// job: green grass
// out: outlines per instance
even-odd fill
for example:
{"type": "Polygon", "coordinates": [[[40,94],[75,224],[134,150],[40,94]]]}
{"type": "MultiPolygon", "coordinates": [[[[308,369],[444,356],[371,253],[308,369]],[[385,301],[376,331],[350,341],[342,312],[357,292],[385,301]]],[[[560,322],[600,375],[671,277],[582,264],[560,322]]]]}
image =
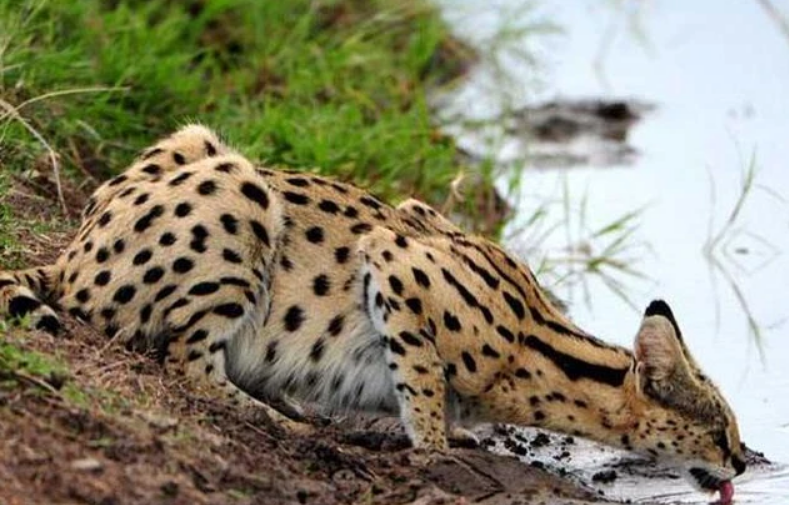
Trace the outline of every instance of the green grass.
{"type": "Polygon", "coordinates": [[[454,143],[437,133],[431,122],[426,93],[456,77],[471,55],[451,37],[434,9],[421,1],[294,0],[282,1],[232,0],[22,0],[0,3],[0,159],[0,168],[17,173],[50,158],[46,143],[58,154],[64,176],[105,178],[120,171],[142,147],[187,121],[199,121],[217,128],[248,155],[274,165],[312,169],[370,186],[387,198],[415,194],[436,203],[446,196],[448,185],[459,169],[454,143]]]}
{"type": "MultiPolygon", "coordinates": [[[[25,383],[44,393],[53,393],[62,386],[64,379],[67,375],[67,368],[59,361],[53,357],[24,349],[13,341],[2,339],[0,343],[0,390],[17,387],[18,383],[25,383]],[[57,388],[51,384],[58,384],[57,388]]],[[[0,321],[0,334],[5,334],[8,330],[5,322],[0,321]]],[[[73,388],[64,388],[63,393],[72,393],[73,388]]]]}
{"type": "Polygon", "coordinates": [[[0,357],[0,396],[3,389],[12,390],[24,386],[34,393],[56,397],[75,407],[86,408],[95,407],[106,413],[114,413],[129,407],[129,400],[110,390],[83,387],[70,379],[69,368],[58,354],[52,355],[25,348],[26,344],[21,332],[11,334],[8,322],[0,320],[0,357]]]}

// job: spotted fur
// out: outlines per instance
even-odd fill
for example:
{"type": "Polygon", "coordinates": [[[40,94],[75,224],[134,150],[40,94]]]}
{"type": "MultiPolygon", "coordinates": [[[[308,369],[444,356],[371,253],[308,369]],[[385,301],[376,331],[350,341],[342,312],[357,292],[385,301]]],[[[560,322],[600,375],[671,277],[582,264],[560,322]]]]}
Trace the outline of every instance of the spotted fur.
{"type": "Polygon", "coordinates": [[[294,406],[294,402],[312,402],[331,412],[361,409],[398,413],[415,446],[446,451],[447,424],[492,421],[544,427],[675,461],[702,487],[715,488],[745,468],[735,417],[720,393],[694,362],[669,306],[657,300],[647,308],[633,351],[598,340],[575,326],[550,302],[527,266],[484,238],[468,235],[426,204],[411,199],[394,208],[356,187],[307,173],[277,171],[256,166],[224,145],[212,131],[192,124],[145,151],[127,171],[102,185],[89,201],[76,237],[54,265],[0,274],[0,314],[29,319],[35,327],[54,332],[60,327],[54,307],[92,324],[107,335],[181,369],[237,403],[256,405],[290,428],[297,426],[267,404],[294,406]]]}

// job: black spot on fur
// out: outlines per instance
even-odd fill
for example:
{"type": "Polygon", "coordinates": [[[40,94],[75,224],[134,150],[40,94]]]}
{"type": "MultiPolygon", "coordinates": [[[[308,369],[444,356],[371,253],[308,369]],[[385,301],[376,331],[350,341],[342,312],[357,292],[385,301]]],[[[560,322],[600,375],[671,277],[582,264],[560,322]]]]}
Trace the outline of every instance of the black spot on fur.
{"type": "Polygon", "coordinates": [[[330,288],[330,283],[329,279],[325,274],[321,274],[314,278],[313,283],[313,290],[316,296],[324,296],[328,295],[330,288]]]}
{"type": "Polygon", "coordinates": [[[172,157],[175,164],[180,165],[185,165],[186,163],[186,158],[181,153],[177,152],[173,152],[172,157]]]}
{"type": "Polygon", "coordinates": [[[136,288],[132,285],[128,284],[120,287],[115,293],[113,297],[113,300],[118,303],[123,304],[129,303],[134,297],[136,293],[136,288]]]}
{"type": "Polygon", "coordinates": [[[408,243],[407,239],[403,236],[398,234],[396,237],[395,241],[396,245],[400,247],[401,248],[406,248],[408,247],[408,243]]]}
{"type": "Polygon", "coordinates": [[[164,207],[161,205],[154,205],[145,215],[138,219],[134,226],[134,230],[139,233],[142,233],[152,225],[154,220],[161,216],[164,212],[164,207]]]}
{"type": "Polygon", "coordinates": [[[103,228],[107,226],[110,222],[112,218],[112,213],[109,211],[105,211],[101,216],[98,221],[98,223],[99,227],[103,228]]]}
{"type": "Polygon", "coordinates": [[[426,273],[422,270],[415,267],[413,267],[412,270],[416,283],[421,286],[425,288],[429,288],[431,283],[429,278],[426,273]]]}
{"type": "Polygon", "coordinates": [[[152,163],[145,166],[141,169],[141,171],[149,175],[156,176],[161,175],[162,171],[162,167],[156,164],[152,163]]]}
{"type": "Polygon", "coordinates": [[[194,266],[194,262],[190,258],[184,257],[176,259],[173,263],[173,271],[177,273],[181,273],[181,274],[189,272],[194,266]]]}
{"type": "Polygon", "coordinates": [[[149,322],[152,312],[153,308],[151,304],[147,304],[141,309],[140,314],[140,323],[142,324],[146,324],[149,322]]]}
{"type": "Polygon", "coordinates": [[[262,187],[250,182],[244,182],[241,187],[241,191],[244,196],[258,204],[258,205],[265,210],[269,208],[270,202],[268,194],[262,187]]]}
{"type": "Polygon", "coordinates": [[[496,330],[499,335],[510,343],[514,343],[515,341],[515,336],[510,330],[503,326],[500,325],[496,327],[496,330]]]}
{"type": "Polygon", "coordinates": [[[364,196],[359,200],[362,204],[370,208],[375,210],[379,210],[384,205],[380,201],[370,196],[364,196]]]}
{"type": "Polygon", "coordinates": [[[406,353],[405,348],[398,342],[395,339],[391,338],[389,340],[389,346],[390,350],[392,353],[404,356],[406,353]]]}
{"type": "Polygon", "coordinates": [[[110,254],[107,248],[102,247],[97,251],[96,256],[96,260],[98,263],[102,263],[106,262],[109,258],[110,254]]]}
{"type": "Polygon", "coordinates": [[[313,345],[310,351],[309,358],[314,362],[318,362],[323,355],[325,348],[325,341],[320,337],[313,345]]]}
{"type": "Polygon", "coordinates": [[[286,179],[286,182],[291,185],[297,187],[308,187],[310,184],[308,180],[300,177],[292,177],[286,179]]]}
{"type": "Polygon", "coordinates": [[[347,247],[340,247],[335,249],[335,259],[338,264],[343,264],[347,262],[349,258],[350,253],[350,249],[347,247]]]}
{"type": "Polygon", "coordinates": [[[250,282],[242,278],[229,276],[227,277],[223,277],[219,279],[220,284],[224,285],[228,285],[241,287],[248,288],[251,286],[250,282]]]}
{"type": "Polygon", "coordinates": [[[197,190],[200,195],[205,196],[209,196],[215,194],[218,188],[216,182],[212,180],[207,180],[202,182],[197,186],[197,190]]]}
{"type": "Polygon", "coordinates": [[[153,284],[159,281],[164,275],[164,269],[158,266],[151,268],[147,270],[143,276],[143,282],[146,284],[153,284]]]}
{"type": "MultiPolygon", "coordinates": [[[[347,186],[343,184],[336,182],[332,182],[331,187],[336,191],[341,194],[346,194],[349,192],[347,186]]],[[[316,182],[320,181],[316,178],[316,182]]]]}
{"type": "Polygon", "coordinates": [[[239,304],[230,302],[232,303],[227,303],[216,306],[213,310],[214,313],[225,317],[233,319],[238,318],[244,315],[244,311],[243,307],[239,304]]]}
{"type": "Polygon", "coordinates": [[[267,346],[266,353],[264,358],[265,362],[269,363],[273,362],[276,358],[276,350],[278,342],[275,340],[270,342],[267,346]]]}
{"type": "Polygon", "coordinates": [[[209,334],[207,330],[203,329],[199,329],[194,332],[190,336],[186,341],[186,344],[194,344],[202,341],[206,339],[209,334]]]}
{"type": "Polygon", "coordinates": [[[462,327],[458,318],[454,315],[448,311],[444,311],[444,324],[448,330],[455,332],[461,331],[462,327]]]}
{"type": "Polygon", "coordinates": [[[114,242],[113,247],[113,249],[116,254],[121,254],[125,249],[125,243],[122,239],[118,239],[114,242]]]}
{"type": "Polygon", "coordinates": [[[76,300],[81,303],[83,304],[89,301],[90,299],[90,291],[87,289],[82,288],[75,295],[76,300]]]}
{"type": "Polygon", "coordinates": [[[170,180],[168,184],[170,186],[175,187],[179,186],[189,179],[193,174],[192,172],[182,172],[170,180]]]}
{"type": "Polygon", "coordinates": [[[464,350],[461,355],[463,361],[466,368],[469,372],[474,373],[477,371],[477,367],[476,363],[471,354],[464,350]]]}
{"type": "Polygon", "coordinates": [[[422,347],[424,342],[412,333],[405,331],[399,332],[399,336],[403,341],[403,342],[411,346],[418,347],[422,347]]]}
{"type": "Polygon", "coordinates": [[[143,153],[141,157],[142,160],[146,160],[151,158],[152,157],[162,153],[165,151],[161,148],[155,147],[143,153]]]}
{"type": "Polygon", "coordinates": [[[187,202],[183,202],[178,204],[175,208],[175,216],[181,218],[188,216],[192,211],[192,205],[187,202]]]}
{"type": "Polygon", "coordinates": [[[364,234],[369,233],[372,229],[372,224],[361,222],[363,223],[358,223],[352,226],[349,230],[354,234],[364,234]]]}
{"type": "Polygon", "coordinates": [[[516,317],[521,321],[525,316],[525,309],[523,303],[508,292],[503,290],[502,294],[506,302],[516,317]]]}
{"type": "Polygon", "coordinates": [[[421,315],[423,311],[421,300],[417,298],[413,297],[405,300],[405,303],[409,308],[415,315],[421,315]]]}
{"type": "Polygon", "coordinates": [[[259,222],[255,220],[251,220],[250,225],[257,239],[265,245],[265,246],[270,247],[270,240],[268,232],[264,226],[259,222]]]}
{"type": "Polygon", "coordinates": [[[218,172],[228,174],[234,172],[236,168],[234,164],[229,162],[225,162],[219,164],[214,167],[214,170],[218,172]]]}
{"type": "Polygon", "coordinates": [[[344,318],[341,314],[333,318],[329,323],[327,330],[330,336],[336,337],[342,332],[344,324],[344,318]]]}
{"type": "Polygon", "coordinates": [[[492,359],[497,359],[501,357],[501,354],[496,350],[488,344],[484,344],[482,348],[482,354],[487,357],[494,358],[492,359]]]}
{"type": "Polygon", "coordinates": [[[388,279],[391,288],[393,292],[399,296],[402,295],[404,287],[401,281],[395,275],[390,275],[388,279]]]}
{"type": "Polygon", "coordinates": [[[294,332],[298,330],[301,326],[305,319],[305,317],[303,309],[297,305],[292,305],[287,311],[284,317],[283,321],[285,329],[290,332],[294,332]]]}
{"type": "Polygon", "coordinates": [[[208,295],[217,292],[220,288],[219,283],[213,282],[201,282],[191,287],[188,293],[189,295],[202,296],[208,295]]]}
{"type": "Polygon", "coordinates": [[[236,235],[238,231],[238,220],[233,216],[229,214],[225,213],[220,216],[220,221],[223,227],[226,232],[232,235],[236,235]]]}
{"type": "Polygon", "coordinates": [[[305,235],[308,241],[312,243],[318,244],[324,241],[324,232],[322,228],[317,226],[314,226],[305,231],[305,235]]]}
{"type": "Polygon", "coordinates": [[[159,302],[165,299],[171,295],[177,290],[177,286],[172,284],[164,287],[157,293],[154,299],[155,302],[159,302]]]}
{"type": "Polygon", "coordinates": [[[224,248],[222,254],[224,260],[230,263],[237,264],[241,264],[243,261],[242,257],[235,251],[228,248],[224,248]]]}
{"type": "Polygon", "coordinates": [[[151,259],[153,254],[151,250],[146,248],[138,252],[134,257],[132,261],[133,265],[138,266],[143,265],[151,259]]]}
{"type": "Polygon", "coordinates": [[[306,195],[299,193],[287,191],[283,192],[284,199],[292,204],[301,205],[305,205],[309,204],[310,198],[306,195]]]}
{"type": "Polygon", "coordinates": [[[126,175],[122,174],[118,176],[117,176],[111,180],[108,184],[108,186],[113,187],[121,184],[127,180],[128,178],[126,175]]]}
{"type": "Polygon", "coordinates": [[[324,199],[318,204],[318,208],[323,211],[330,214],[336,214],[340,211],[340,207],[334,202],[330,200],[326,200],[324,199]]]}
{"type": "Polygon", "coordinates": [[[172,245],[176,242],[176,238],[174,234],[170,232],[164,232],[166,233],[162,234],[159,240],[159,243],[161,246],[168,247],[172,245]]]}
{"type": "Polygon", "coordinates": [[[214,354],[218,352],[226,350],[227,346],[227,341],[225,340],[221,340],[213,342],[209,345],[208,351],[209,349],[209,353],[214,354]]]}

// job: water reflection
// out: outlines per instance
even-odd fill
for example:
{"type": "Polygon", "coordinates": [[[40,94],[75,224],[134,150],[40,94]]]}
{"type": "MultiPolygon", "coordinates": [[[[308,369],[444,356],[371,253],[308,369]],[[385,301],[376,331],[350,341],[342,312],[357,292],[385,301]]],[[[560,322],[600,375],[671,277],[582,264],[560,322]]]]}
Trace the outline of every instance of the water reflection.
{"type": "MultiPolygon", "coordinates": [[[[776,20],[789,15],[789,0],[766,2],[758,0],[697,1],[669,0],[617,2],[587,1],[543,3],[528,11],[529,23],[545,19],[563,28],[563,34],[527,39],[529,52],[540,65],[513,65],[508,98],[502,101],[489,91],[498,78],[483,66],[465,87],[441,98],[445,117],[492,118],[504,109],[556,98],[634,97],[658,106],[645,121],[635,126],[630,139],[640,154],[631,166],[576,167],[571,170],[527,171],[510,193],[519,213],[506,232],[511,249],[524,252],[532,265],[547,265],[551,258],[602,255],[608,243],[593,233],[640,208],[637,227],[628,225],[627,267],[646,275],[642,278],[615,272],[615,290],[605,276],[584,274],[582,284],[562,282],[573,276],[573,263],[546,280],[571,303],[571,314],[583,327],[610,340],[629,346],[640,315],[621,299],[623,295],[640,309],[654,297],[665,297],[672,305],[694,354],[728,397],[738,415],[744,440],[773,460],[789,462],[789,341],[786,337],[789,287],[789,210],[786,199],[789,194],[789,40],[776,20]],[[522,93],[512,93],[512,82],[522,82],[522,93]],[[535,229],[534,212],[543,218],[535,229]]],[[[462,32],[483,40],[505,17],[492,10],[517,11],[517,0],[483,3],[470,0],[443,0],[448,18],[462,32]]],[[[527,154],[494,123],[475,133],[456,122],[449,129],[470,152],[491,153],[512,165],[527,154]]],[[[746,477],[739,498],[756,503],[777,503],[789,497],[787,473],[746,477]]],[[[514,187],[503,177],[500,188],[509,191],[514,187]]]]}

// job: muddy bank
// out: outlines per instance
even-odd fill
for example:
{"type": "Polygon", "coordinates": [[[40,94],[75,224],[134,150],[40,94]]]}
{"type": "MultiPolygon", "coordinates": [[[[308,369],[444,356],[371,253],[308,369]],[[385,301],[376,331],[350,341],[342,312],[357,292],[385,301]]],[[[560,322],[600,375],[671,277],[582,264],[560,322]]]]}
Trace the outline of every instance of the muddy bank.
{"type": "Polygon", "coordinates": [[[596,493],[533,466],[479,449],[454,449],[449,456],[433,456],[404,447],[404,438],[390,421],[341,422],[318,428],[310,435],[294,436],[281,432],[258,413],[229,409],[215,402],[203,400],[181,377],[166,376],[147,359],[105,346],[105,342],[88,328],[72,323],[63,341],[40,333],[9,332],[4,339],[23,350],[46,354],[59,354],[70,366],[69,376],[37,377],[4,369],[0,384],[0,503],[179,504],[263,503],[268,504],[340,504],[363,503],[388,504],[444,504],[587,503],[599,501],[596,493]],[[82,393],[77,402],[63,391],[69,383],[82,393]]]}

